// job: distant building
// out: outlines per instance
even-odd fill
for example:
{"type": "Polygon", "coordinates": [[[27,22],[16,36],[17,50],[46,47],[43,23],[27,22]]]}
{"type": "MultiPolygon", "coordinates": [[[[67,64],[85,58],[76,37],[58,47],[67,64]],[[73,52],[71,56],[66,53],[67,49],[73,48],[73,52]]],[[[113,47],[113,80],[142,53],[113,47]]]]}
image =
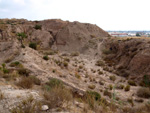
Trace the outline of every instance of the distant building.
{"type": "Polygon", "coordinates": [[[116,33],[110,33],[111,36],[118,37],[127,37],[128,35],[128,33],[118,33],[114,32],[116,33]]]}

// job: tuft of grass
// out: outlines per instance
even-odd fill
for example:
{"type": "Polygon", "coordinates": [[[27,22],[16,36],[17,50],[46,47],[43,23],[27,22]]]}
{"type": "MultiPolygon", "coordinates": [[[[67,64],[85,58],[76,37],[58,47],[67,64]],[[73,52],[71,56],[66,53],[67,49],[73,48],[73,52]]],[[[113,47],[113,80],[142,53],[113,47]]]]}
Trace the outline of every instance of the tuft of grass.
{"type": "Polygon", "coordinates": [[[79,79],[82,77],[77,73],[75,73],[75,77],[79,79]]]}
{"type": "Polygon", "coordinates": [[[127,85],[124,89],[125,91],[129,91],[130,89],[130,85],[127,85]]]}
{"type": "Polygon", "coordinates": [[[105,90],[103,94],[105,95],[103,96],[108,96],[110,99],[112,96],[111,92],[107,91],[109,90],[105,90]]]}
{"type": "Polygon", "coordinates": [[[124,85],[120,84],[119,83],[116,87],[116,89],[123,89],[124,87],[124,85]]]}
{"type": "Polygon", "coordinates": [[[64,67],[68,67],[68,63],[67,62],[63,62],[64,67]]]}
{"type": "Polygon", "coordinates": [[[79,56],[79,52],[74,52],[70,54],[72,55],[70,56],[79,56]]]}
{"type": "Polygon", "coordinates": [[[136,85],[135,81],[130,80],[129,79],[128,84],[132,86],[136,86],[136,85]]]}
{"type": "Polygon", "coordinates": [[[148,88],[147,88],[141,87],[143,88],[139,88],[137,91],[137,96],[139,97],[146,98],[150,98],[150,89],[148,88]]]}
{"type": "Polygon", "coordinates": [[[105,66],[105,63],[103,61],[99,60],[98,60],[95,65],[98,66],[105,66]]]}
{"type": "Polygon", "coordinates": [[[117,77],[113,76],[108,77],[111,79],[109,80],[115,81],[117,79],[115,78],[117,77]]]}
{"type": "Polygon", "coordinates": [[[0,89],[0,100],[4,99],[4,94],[0,89]]]}
{"type": "Polygon", "coordinates": [[[94,85],[88,85],[88,88],[91,89],[95,89],[96,86],[94,85]]]}
{"type": "Polygon", "coordinates": [[[110,84],[109,87],[110,90],[114,89],[113,88],[112,84],[110,84]]]}

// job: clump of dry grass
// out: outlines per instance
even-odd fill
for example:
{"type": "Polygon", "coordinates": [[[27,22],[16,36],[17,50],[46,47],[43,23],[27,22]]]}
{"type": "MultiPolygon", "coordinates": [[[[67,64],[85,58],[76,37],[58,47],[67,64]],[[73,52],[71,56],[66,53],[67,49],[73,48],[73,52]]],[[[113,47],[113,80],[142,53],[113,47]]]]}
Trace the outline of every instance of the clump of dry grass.
{"type": "Polygon", "coordinates": [[[95,89],[96,86],[94,85],[88,85],[88,88],[93,89],[95,89]]]}
{"type": "Polygon", "coordinates": [[[130,89],[130,85],[127,85],[124,89],[125,91],[129,91],[130,89]]]}
{"type": "Polygon", "coordinates": [[[29,89],[32,88],[33,84],[33,81],[28,77],[22,77],[20,81],[19,82],[18,81],[16,85],[25,89],[29,89]]]}
{"type": "Polygon", "coordinates": [[[32,95],[30,95],[27,99],[23,100],[19,105],[15,107],[10,110],[11,113],[39,113],[39,112],[41,109],[41,104],[42,103],[35,101],[32,95]]]}

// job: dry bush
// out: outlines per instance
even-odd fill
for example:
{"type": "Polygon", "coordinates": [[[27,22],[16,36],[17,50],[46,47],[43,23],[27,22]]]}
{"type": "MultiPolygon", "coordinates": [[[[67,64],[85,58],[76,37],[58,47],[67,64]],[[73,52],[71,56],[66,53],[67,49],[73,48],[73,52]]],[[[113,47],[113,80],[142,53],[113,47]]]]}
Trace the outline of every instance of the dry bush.
{"type": "Polygon", "coordinates": [[[41,83],[40,79],[39,79],[35,76],[29,76],[29,77],[35,85],[41,85],[41,83]]]}
{"type": "Polygon", "coordinates": [[[72,93],[70,92],[71,91],[65,88],[59,87],[54,87],[52,88],[48,91],[45,91],[44,93],[45,103],[48,104],[49,107],[51,108],[60,107],[65,103],[67,103],[72,100],[72,93]]]}
{"type": "Polygon", "coordinates": [[[141,87],[143,88],[139,88],[137,91],[137,96],[139,97],[146,98],[150,98],[150,89],[148,88],[147,88],[141,87]]]}
{"type": "Polygon", "coordinates": [[[16,85],[23,88],[28,89],[32,88],[33,84],[33,81],[28,77],[22,77],[20,81],[19,82],[18,81],[16,85]]]}

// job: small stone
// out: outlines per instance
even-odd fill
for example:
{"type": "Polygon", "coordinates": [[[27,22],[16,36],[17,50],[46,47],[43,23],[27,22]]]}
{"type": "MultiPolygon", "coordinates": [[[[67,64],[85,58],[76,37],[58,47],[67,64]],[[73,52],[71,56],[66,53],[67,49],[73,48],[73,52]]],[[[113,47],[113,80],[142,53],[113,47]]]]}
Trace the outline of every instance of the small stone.
{"type": "Polygon", "coordinates": [[[43,105],[42,108],[43,111],[45,111],[49,109],[48,105],[43,105]]]}

